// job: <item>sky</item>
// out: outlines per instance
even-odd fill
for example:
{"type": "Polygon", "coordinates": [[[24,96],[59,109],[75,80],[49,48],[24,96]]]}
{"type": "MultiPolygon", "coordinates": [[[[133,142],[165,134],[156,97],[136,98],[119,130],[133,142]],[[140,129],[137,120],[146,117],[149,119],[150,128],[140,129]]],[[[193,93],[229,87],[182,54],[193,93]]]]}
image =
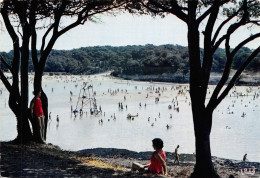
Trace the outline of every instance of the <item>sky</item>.
{"type": "MultiPolygon", "coordinates": [[[[158,17],[154,18],[150,16],[138,16],[125,13],[115,17],[113,16],[102,15],[98,18],[103,20],[96,23],[88,21],[83,25],[81,25],[71,30],[60,37],[56,42],[53,49],[66,49],[66,50],[83,47],[94,46],[102,46],[106,45],[115,46],[138,45],[152,44],[157,45],[170,44],[187,46],[187,25],[175,16],[171,15],[168,15],[164,18],[158,17]]],[[[9,52],[12,48],[12,42],[4,26],[2,19],[0,19],[1,23],[0,24],[0,51],[4,51],[9,52]]],[[[251,32],[243,28],[234,35],[231,41],[231,47],[240,42],[253,32],[260,31],[260,27],[255,27],[251,32]]],[[[260,43],[260,39],[258,39],[246,46],[250,48],[257,48],[260,43]]],[[[43,32],[37,31],[40,37],[43,35],[43,32]]],[[[203,43],[203,35],[201,35],[201,46],[203,43]]],[[[201,31],[205,27],[203,23],[200,30],[201,31]]],[[[36,49],[40,49],[40,44],[38,44],[36,49]]],[[[68,23],[68,19],[67,21],[63,23],[68,23]]],[[[220,46],[224,48],[224,45],[220,46]]]]}

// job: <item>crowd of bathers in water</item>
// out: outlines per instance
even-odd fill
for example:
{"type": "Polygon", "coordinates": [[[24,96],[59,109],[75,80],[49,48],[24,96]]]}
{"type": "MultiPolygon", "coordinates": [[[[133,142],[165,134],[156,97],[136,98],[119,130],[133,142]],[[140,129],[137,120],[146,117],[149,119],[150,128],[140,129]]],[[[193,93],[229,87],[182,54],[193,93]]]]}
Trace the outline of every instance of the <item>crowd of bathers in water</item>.
{"type": "MultiPolygon", "coordinates": [[[[142,90],[137,93],[146,92],[145,99],[154,97],[154,104],[160,104],[160,99],[167,90],[172,91],[177,94],[171,99],[171,102],[169,102],[168,109],[173,111],[180,112],[181,109],[179,103],[182,102],[188,103],[189,107],[191,104],[189,97],[189,89],[188,85],[181,85],[167,86],[163,87],[152,84],[150,86],[146,87],[144,91],[143,90],[144,86],[142,86],[142,90]]],[[[249,106],[253,100],[255,100],[259,97],[259,93],[252,89],[252,87],[247,87],[244,92],[239,91],[235,86],[231,91],[229,95],[230,98],[233,98],[230,105],[227,107],[226,111],[222,110],[217,112],[222,112],[222,114],[234,114],[235,112],[233,109],[236,103],[239,103],[245,107],[249,106]],[[252,96],[248,103],[244,103],[244,98],[252,96]]],[[[84,107],[78,109],[73,106],[73,99],[77,94],[73,95],[73,91],[69,91],[69,100],[71,103],[71,111],[75,119],[78,115],[81,117],[95,114],[103,116],[103,118],[99,119],[98,122],[101,126],[105,121],[117,120],[116,113],[109,114],[106,117],[106,112],[102,111],[101,106],[97,107],[97,103],[92,104],[97,108],[90,108],[88,112],[84,107]]],[[[127,102],[128,97],[129,99],[129,90],[120,88],[114,89],[108,88],[106,93],[104,92],[100,95],[106,95],[108,94],[112,97],[122,94],[122,100],[117,103],[119,111],[127,111],[128,107],[127,102]]],[[[82,85],[80,83],[85,81],[85,77],[81,76],[77,77],[71,76],[48,76],[47,78],[55,79],[59,82],[70,83],[75,83],[75,89],[82,85]]],[[[151,126],[154,126],[156,121],[160,118],[160,111],[157,117],[149,116],[146,120],[150,122],[151,126]]],[[[135,113],[127,113],[125,117],[128,119],[133,120],[138,116],[138,111],[135,113]]],[[[140,98],[141,101],[138,101],[139,108],[141,109],[142,107],[147,108],[147,104],[144,99],[140,98]]],[[[213,92],[214,87],[210,87],[212,88],[208,88],[208,96],[210,96],[213,92]]],[[[60,119],[58,113],[56,116],[57,128],[60,119]]],[[[241,114],[241,118],[245,118],[247,113],[243,111],[241,114]]],[[[93,99],[98,94],[95,90],[93,93],[93,99]]],[[[131,81],[127,81],[127,87],[132,85],[131,81]]],[[[166,129],[172,128],[170,124],[166,124],[166,129]]],[[[172,113],[169,113],[169,117],[170,119],[174,118],[172,113]]],[[[140,88],[140,86],[134,86],[135,91],[140,88]]],[[[51,88],[51,92],[55,92],[55,88],[51,88]]],[[[232,128],[226,125],[226,129],[230,129],[232,128]]],[[[91,77],[87,77],[90,81],[91,81],[91,77]]],[[[49,115],[51,121],[51,112],[49,115]]],[[[101,81],[98,85],[102,85],[101,81]]],[[[0,94],[2,94],[2,90],[0,90],[0,94]]],[[[66,89],[65,84],[63,89],[66,89]]],[[[258,105],[254,106],[258,108],[258,105]]],[[[84,96],[81,97],[84,99],[84,96]]],[[[47,87],[47,85],[44,86],[47,87]]]]}

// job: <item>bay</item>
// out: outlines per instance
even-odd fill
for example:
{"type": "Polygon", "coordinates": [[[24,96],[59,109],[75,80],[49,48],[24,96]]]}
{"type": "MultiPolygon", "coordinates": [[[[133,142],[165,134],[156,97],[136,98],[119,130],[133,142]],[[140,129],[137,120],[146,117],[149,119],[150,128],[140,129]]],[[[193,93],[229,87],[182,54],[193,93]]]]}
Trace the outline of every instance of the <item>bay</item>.
{"type": "MultiPolygon", "coordinates": [[[[44,76],[43,83],[43,88],[49,99],[49,112],[51,112],[51,120],[49,120],[47,136],[47,143],[51,143],[59,146],[63,149],[75,151],[85,149],[102,147],[103,148],[118,148],[127,149],[135,151],[152,151],[152,145],[151,140],[157,137],[162,138],[164,142],[164,150],[173,152],[176,146],[180,145],[180,153],[195,153],[195,142],[188,84],[157,83],[151,82],[128,81],[110,77],[107,73],[95,75],[85,76],[62,75],[64,76],[44,76]],[[100,106],[103,113],[96,116],[90,114],[90,102],[93,97],[95,91],[95,97],[98,110],[100,106]],[[80,118],[79,112],[75,118],[71,111],[71,107],[78,110],[83,109],[83,114],[80,118]],[[134,120],[127,118],[127,114],[138,115],[134,120]],[[84,81],[89,88],[85,87],[85,94],[86,98],[82,98],[83,94],[84,81]],[[118,105],[119,101],[124,106],[121,110],[118,105]],[[159,103],[155,102],[155,97],[159,97],[159,103]],[[168,109],[170,104],[173,109],[168,109]],[[56,121],[59,116],[59,122],[56,121]],[[83,100],[84,106],[81,105],[83,100]]],[[[236,86],[214,111],[211,138],[211,146],[212,156],[241,160],[246,152],[250,161],[255,161],[260,162],[260,143],[259,139],[260,133],[260,126],[259,91],[259,87],[236,86]]],[[[7,141],[15,138],[17,134],[16,127],[16,120],[14,115],[8,107],[8,92],[0,82],[0,88],[2,92],[0,96],[0,141],[7,141]]],[[[33,97],[32,92],[32,86],[33,76],[30,74],[30,84],[29,95],[30,101],[33,97]]],[[[208,98],[210,97],[215,86],[211,85],[208,91],[208,98]]]]}

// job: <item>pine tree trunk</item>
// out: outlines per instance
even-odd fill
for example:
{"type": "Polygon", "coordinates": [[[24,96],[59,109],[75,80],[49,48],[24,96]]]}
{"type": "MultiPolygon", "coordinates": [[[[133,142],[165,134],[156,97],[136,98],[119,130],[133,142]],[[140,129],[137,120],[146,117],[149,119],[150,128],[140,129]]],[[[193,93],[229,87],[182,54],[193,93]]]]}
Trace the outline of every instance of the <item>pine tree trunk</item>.
{"type": "Polygon", "coordinates": [[[210,141],[210,135],[212,123],[212,111],[207,111],[204,104],[205,102],[205,93],[203,89],[205,85],[205,81],[202,79],[204,78],[201,65],[200,54],[200,34],[198,30],[199,28],[199,24],[196,18],[197,9],[198,1],[188,1],[188,12],[189,10],[188,19],[188,44],[190,68],[190,94],[191,98],[193,119],[195,136],[196,158],[196,164],[194,168],[194,172],[192,173],[191,177],[202,178],[208,178],[217,177],[216,173],[215,173],[211,158],[210,141]]]}
{"type": "Polygon", "coordinates": [[[219,177],[215,171],[214,168],[211,157],[210,138],[211,129],[212,123],[212,112],[207,112],[204,108],[200,109],[196,108],[198,112],[194,113],[193,111],[194,128],[195,134],[196,157],[196,164],[194,170],[194,171],[191,176],[191,177],[202,178],[210,178],[219,177]]]}
{"type": "Polygon", "coordinates": [[[18,137],[20,134],[21,138],[21,143],[29,141],[32,139],[32,135],[31,130],[29,125],[28,101],[28,71],[29,51],[29,40],[30,38],[29,28],[27,25],[23,28],[24,34],[22,35],[24,35],[21,53],[21,100],[20,104],[21,110],[20,109],[21,114],[19,118],[19,116],[17,117],[18,121],[18,137]]]}
{"type": "Polygon", "coordinates": [[[19,91],[13,91],[10,93],[9,100],[9,106],[15,115],[17,120],[17,136],[15,140],[12,142],[19,144],[27,143],[31,141],[32,141],[33,137],[32,138],[32,133],[29,125],[28,118],[29,117],[23,118],[21,115],[21,104],[20,104],[17,96],[15,93],[19,91]]]}

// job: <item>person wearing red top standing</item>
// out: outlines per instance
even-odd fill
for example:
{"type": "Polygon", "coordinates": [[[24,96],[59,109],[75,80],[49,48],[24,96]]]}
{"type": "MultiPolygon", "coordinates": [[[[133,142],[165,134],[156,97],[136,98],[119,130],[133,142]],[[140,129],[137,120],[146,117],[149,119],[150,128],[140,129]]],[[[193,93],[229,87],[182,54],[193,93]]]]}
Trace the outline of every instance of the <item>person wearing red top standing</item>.
{"type": "Polygon", "coordinates": [[[152,140],[154,150],[155,150],[152,155],[150,159],[150,164],[146,165],[142,165],[138,163],[133,163],[132,168],[132,170],[144,171],[148,173],[157,174],[161,174],[165,175],[167,174],[166,159],[166,155],[164,151],[162,150],[163,146],[163,142],[160,138],[156,138],[152,140]]]}
{"type": "Polygon", "coordinates": [[[38,127],[37,131],[39,135],[39,142],[41,143],[45,143],[44,137],[45,127],[45,121],[44,123],[45,118],[42,107],[42,103],[40,98],[41,96],[41,91],[37,91],[35,92],[34,93],[35,97],[33,99],[31,103],[30,109],[31,113],[31,117],[36,119],[38,127]]]}

